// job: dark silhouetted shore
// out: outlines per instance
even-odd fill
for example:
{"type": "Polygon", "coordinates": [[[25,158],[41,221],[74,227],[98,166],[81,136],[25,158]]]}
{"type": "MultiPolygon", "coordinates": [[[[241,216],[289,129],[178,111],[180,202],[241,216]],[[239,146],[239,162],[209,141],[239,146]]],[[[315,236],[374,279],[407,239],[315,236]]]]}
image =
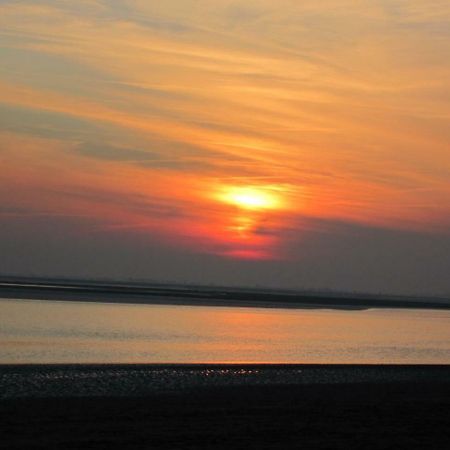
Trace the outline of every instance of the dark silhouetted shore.
{"type": "Polygon", "coordinates": [[[399,449],[449,448],[450,442],[450,366],[137,366],[100,366],[0,366],[0,384],[3,397],[0,401],[1,447],[7,449],[245,449],[283,449],[312,448],[316,449],[355,448],[399,449]]]}

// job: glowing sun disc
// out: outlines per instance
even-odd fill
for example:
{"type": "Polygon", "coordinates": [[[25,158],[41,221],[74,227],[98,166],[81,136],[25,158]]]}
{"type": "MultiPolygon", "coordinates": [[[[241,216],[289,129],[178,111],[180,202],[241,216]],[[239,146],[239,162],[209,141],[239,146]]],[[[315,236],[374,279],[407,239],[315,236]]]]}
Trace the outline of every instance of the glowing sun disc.
{"type": "Polygon", "coordinates": [[[237,206],[244,209],[273,209],[279,207],[280,201],[276,195],[268,191],[259,188],[251,187],[236,187],[232,188],[228,188],[221,196],[221,199],[226,202],[237,206]]]}

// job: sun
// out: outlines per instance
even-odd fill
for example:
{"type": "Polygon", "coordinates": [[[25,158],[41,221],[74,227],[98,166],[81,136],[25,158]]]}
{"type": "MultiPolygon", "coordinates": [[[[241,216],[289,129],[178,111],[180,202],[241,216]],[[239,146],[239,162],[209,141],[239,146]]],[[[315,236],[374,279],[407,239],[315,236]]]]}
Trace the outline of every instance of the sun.
{"type": "Polygon", "coordinates": [[[241,208],[250,210],[275,209],[279,207],[280,201],[276,194],[267,189],[255,187],[227,187],[220,196],[221,199],[227,203],[232,204],[241,208]]]}

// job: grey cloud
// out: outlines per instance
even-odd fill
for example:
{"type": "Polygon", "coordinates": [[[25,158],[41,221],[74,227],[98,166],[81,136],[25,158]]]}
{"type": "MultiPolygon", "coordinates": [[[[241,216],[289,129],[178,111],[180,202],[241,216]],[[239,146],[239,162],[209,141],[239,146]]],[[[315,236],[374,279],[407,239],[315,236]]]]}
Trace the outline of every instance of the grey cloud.
{"type": "Polygon", "coordinates": [[[116,146],[107,144],[93,143],[84,143],[76,147],[76,151],[82,155],[94,158],[115,161],[131,161],[136,162],[160,160],[160,156],[158,153],[154,153],[150,151],[116,146]]]}
{"type": "Polygon", "coordinates": [[[118,206],[126,210],[135,212],[152,217],[164,218],[185,217],[192,216],[192,213],[188,212],[187,208],[176,205],[172,202],[156,201],[149,196],[142,194],[125,194],[117,192],[90,189],[79,190],[69,190],[54,192],[65,198],[79,199],[94,203],[100,203],[118,206]]]}
{"type": "MultiPolygon", "coordinates": [[[[208,160],[199,158],[192,158],[188,155],[191,151],[187,150],[187,155],[170,158],[164,157],[164,150],[161,145],[150,145],[151,148],[157,147],[160,150],[141,150],[132,148],[113,146],[108,144],[92,143],[85,143],[76,147],[76,151],[82,155],[93,158],[111,161],[119,161],[131,163],[149,169],[163,169],[179,171],[190,170],[199,171],[210,170],[214,169],[215,165],[212,159],[208,160]]],[[[183,147],[183,144],[166,143],[167,147],[178,148],[183,147]]],[[[194,153],[198,153],[198,149],[194,149],[194,153]]]]}
{"type": "Polygon", "coordinates": [[[216,171],[224,167],[224,163],[229,168],[234,164],[240,174],[254,175],[257,168],[251,159],[244,157],[232,155],[224,152],[208,150],[203,150],[185,143],[155,139],[146,144],[149,149],[117,146],[106,143],[97,142],[83,142],[75,147],[75,151],[84,156],[102,160],[127,162],[150,169],[164,169],[178,171],[182,171],[186,170],[199,172],[206,171],[216,171]]]}
{"type": "Polygon", "coordinates": [[[63,114],[34,109],[24,108],[18,106],[4,105],[0,104],[0,116],[1,124],[0,129],[9,131],[18,132],[44,138],[71,139],[85,139],[92,134],[98,133],[98,127],[91,122],[63,114]]]}

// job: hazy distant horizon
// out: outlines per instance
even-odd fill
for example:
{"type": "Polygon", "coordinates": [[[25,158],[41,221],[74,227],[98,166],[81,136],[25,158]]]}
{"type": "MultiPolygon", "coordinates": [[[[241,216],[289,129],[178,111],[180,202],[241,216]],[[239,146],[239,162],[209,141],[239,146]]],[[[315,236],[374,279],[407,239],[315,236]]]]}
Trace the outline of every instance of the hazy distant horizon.
{"type": "MultiPolygon", "coordinates": [[[[139,279],[161,282],[202,284],[249,287],[253,286],[284,289],[349,292],[361,292],[371,294],[416,295],[444,296],[450,294],[450,278],[447,271],[450,266],[450,241],[445,234],[439,235],[398,232],[380,229],[378,235],[371,229],[366,239],[359,242],[359,248],[352,247],[353,236],[350,232],[340,236],[328,235],[328,240],[304,242],[302,250],[308,255],[303,261],[259,261],[225,258],[215,255],[196,253],[182,249],[178,250],[157,242],[152,242],[152,236],[122,234],[118,236],[83,235],[83,230],[59,230],[51,236],[47,231],[38,241],[32,235],[23,235],[23,230],[15,226],[0,235],[0,246],[2,253],[0,272],[20,275],[82,278],[139,279]],[[379,258],[374,258],[374,251],[379,258]]],[[[55,227],[54,222],[44,223],[43,227],[55,227]]]]}
{"type": "Polygon", "coordinates": [[[60,276],[44,274],[39,275],[35,274],[13,273],[0,273],[0,282],[14,280],[30,282],[35,281],[44,281],[60,283],[60,282],[89,283],[104,283],[119,284],[141,285],[156,286],[180,288],[184,287],[206,289],[225,289],[261,292],[272,292],[287,293],[324,296],[329,295],[339,297],[343,297],[348,296],[352,297],[365,296],[377,298],[392,298],[397,297],[407,299],[407,298],[450,299],[450,292],[444,292],[436,294],[429,294],[417,292],[412,293],[372,292],[365,291],[337,290],[323,288],[319,289],[300,287],[281,287],[276,285],[270,286],[259,284],[250,285],[236,284],[206,283],[197,282],[190,280],[181,280],[159,279],[128,277],[114,278],[106,276],[91,277],[87,276],[61,275],[60,276]]]}

